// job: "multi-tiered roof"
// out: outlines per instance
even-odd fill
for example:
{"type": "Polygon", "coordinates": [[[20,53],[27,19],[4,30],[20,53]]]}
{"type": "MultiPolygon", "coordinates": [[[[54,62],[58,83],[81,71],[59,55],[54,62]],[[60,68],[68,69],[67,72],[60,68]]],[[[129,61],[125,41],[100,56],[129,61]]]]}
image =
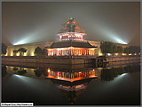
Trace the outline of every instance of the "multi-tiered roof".
{"type": "Polygon", "coordinates": [[[71,18],[73,17],[69,18],[68,18],[66,22],[64,23],[63,27],[58,33],[72,32],[86,33],[85,32],[85,31],[79,27],[80,25],[80,24],[76,22],[75,18],[71,18]]]}
{"type": "Polygon", "coordinates": [[[63,28],[56,34],[59,36],[60,40],[70,40],[75,39],[82,40],[84,35],[86,35],[85,31],[81,28],[80,29],[80,24],[78,24],[75,19],[76,18],[71,18],[73,17],[69,18],[68,18],[66,22],[64,23],[63,28]]]}

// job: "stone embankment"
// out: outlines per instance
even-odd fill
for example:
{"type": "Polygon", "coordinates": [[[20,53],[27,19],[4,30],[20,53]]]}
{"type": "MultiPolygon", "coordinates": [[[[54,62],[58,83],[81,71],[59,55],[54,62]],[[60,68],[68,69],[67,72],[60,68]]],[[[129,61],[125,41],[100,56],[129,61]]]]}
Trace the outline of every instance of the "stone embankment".
{"type": "Polygon", "coordinates": [[[38,63],[53,64],[90,64],[90,63],[94,64],[107,62],[108,63],[113,62],[128,61],[134,61],[139,62],[140,60],[140,56],[118,56],[102,57],[96,57],[98,58],[94,57],[66,57],[68,56],[64,57],[44,57],[28,56],[2,56],[2,63],[9,62],[27,63],[38,63]]]}
{"type": "Polygon", "coordinates": [[[12,57],[14,56],[3,56],[2,59],[2,63],[7,62],[17,62],[22,63],[20,62],[29,63],[40,63],[55,64],[84,64],[91,63],[91,60],[87,58],[78,58],[64,57],[43,57],[29,56],[19,56],[21,57],[17,56],[12,57]]]}

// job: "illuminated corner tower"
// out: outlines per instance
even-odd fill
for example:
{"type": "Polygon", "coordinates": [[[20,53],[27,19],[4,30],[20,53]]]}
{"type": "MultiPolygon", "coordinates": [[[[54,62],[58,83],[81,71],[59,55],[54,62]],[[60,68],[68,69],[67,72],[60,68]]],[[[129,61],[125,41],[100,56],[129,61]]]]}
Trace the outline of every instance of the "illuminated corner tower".
{"type": "Polygon", "coordinates": [[[83,29],[80,28],[78,23],[76,22],[74,18],[68,18],[67,22],[64,24],[63,29],[60,30],[57,34],[59,37],[59,41],[56,41],[52,43],[50,47],[47,47],[48,56],[95,56],[96,50],[98,47],[92,45],[87,41],[83,39],[86,34],[83,29]]]}
{"type": "Polygon", "coordinates": [[[71,18],[73,17],[69,18],[68,18],[66,22],[64,23],[63,28],[56,34],[59,36],[59,40],[83,40],[85,34],[86,35],[87,35],[84,30],[80,28],[80,24],[77,23],[75,19],[76,18],[71,18]]]}

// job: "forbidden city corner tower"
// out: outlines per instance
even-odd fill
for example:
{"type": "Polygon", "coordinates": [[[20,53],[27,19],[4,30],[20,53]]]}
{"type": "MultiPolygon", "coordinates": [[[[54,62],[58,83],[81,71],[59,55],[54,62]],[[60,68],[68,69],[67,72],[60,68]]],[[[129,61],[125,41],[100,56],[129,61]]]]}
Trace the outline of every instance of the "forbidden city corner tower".
{"type": "Polygon", "coordinates": [[[96,43],[97,43],[99,42],[95,42],[95,45],[90,44],[87,40],[84,40],[84,36],[87,35],[84,30],[80,28],[80,24],[77,23],[75,19],[75,18],[70,17],[72,18],[68,18],[66,22],[63,24],[63,28],[57,33],[57,36],[59,36],[59,41],[55,41],[50,47],[47,47],[48,55],[49,56],[94,56],[98,54],[98,48],[99,48],[96,43]]]}

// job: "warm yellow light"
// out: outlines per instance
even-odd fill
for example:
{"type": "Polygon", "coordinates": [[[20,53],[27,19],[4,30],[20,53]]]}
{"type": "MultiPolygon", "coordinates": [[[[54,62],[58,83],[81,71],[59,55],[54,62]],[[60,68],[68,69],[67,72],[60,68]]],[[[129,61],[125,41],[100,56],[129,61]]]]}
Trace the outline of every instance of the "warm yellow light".
{"type": "Polygon", "coordinates": [[[119,54],[117,53],[113,54],[117,56],[119,54]]]}
{"type": "Polygon", "coordinates": [[[136,53],[133,55],[138,55],[136,53]]]}
{"type": "Polygon", "coordinates": [[[98,56],[102,56],[103,54],[102,53],[98,53],[98,56]]]}
{"type": "Polygon", "coordinates": [[[19,51],[16,55],[16,56],[20,56],[20,52],[19,51]]]}
{"type": "Polygon", "coordinates": [[[35,56],[34,51],[32,51],[31,54],[31,56],[35,56]]]}
{"type": "Polygon", "coordinates": [[[103,55],[100,49],[98,51],[98,56],[102,56],[103,55]]]}
{"type": "Polygon", "coordinates": [[[26,53],[25,51],[24,56],[27,56],[27,52],[26,53]]]}
{"type": "Polygon", "coordinates": [[[49,67],[48,70],[49,73],[51,71],[49,67]]]}
{"type": "Polygon", "coordinates": [[[89,50],[96,50],[93,48],[89,48],[89,50]]]}
{"type": "Polygon", "coordinates": [[[11,51],[10,56],[13,56],[13,52],[12,53],[11,51]]]}
{"type": "Polygon", "coordinates": [[[54,49],[48,49],[50,51],[54,49]]]}
{"type": "Polygon", "coordinates": [[[122,55],[128,55],[126,53],[122,53],[122,55]]]}
{"type": "Polygon", "coordinates": [[[48,78],[52,78],[62,80],[70,81],[71,82],[84,79],[87,77],[88,78],[96,77],[95,72],[93,71],[85,72],[85,75],[81,75],[82,72],[74,73],[65,73],[65,75],[60,72],[48,71],[51,69],[48,68],[47,70],[48,74],[48,78]],[[67,76],[68,75],[70,76],[67,76]]]}
{"type": "Polygon", "coordinates": [[[5,56],[8,56],[8,53],[6,53],[5,56]]]}
{"type": "Polygon", "coordinates": [[[100,67],[96,69],[101,70],[104,69],[100,67]]]}
{"type": "Polygon", "coordinates": [[[129,54],[127,55],[131,55],[133,54],[129,54]]]}
{"type": "Polygon", "coordinates": [[[68,47],[71,49],[73,49],[73,47],[68,47]]]}

